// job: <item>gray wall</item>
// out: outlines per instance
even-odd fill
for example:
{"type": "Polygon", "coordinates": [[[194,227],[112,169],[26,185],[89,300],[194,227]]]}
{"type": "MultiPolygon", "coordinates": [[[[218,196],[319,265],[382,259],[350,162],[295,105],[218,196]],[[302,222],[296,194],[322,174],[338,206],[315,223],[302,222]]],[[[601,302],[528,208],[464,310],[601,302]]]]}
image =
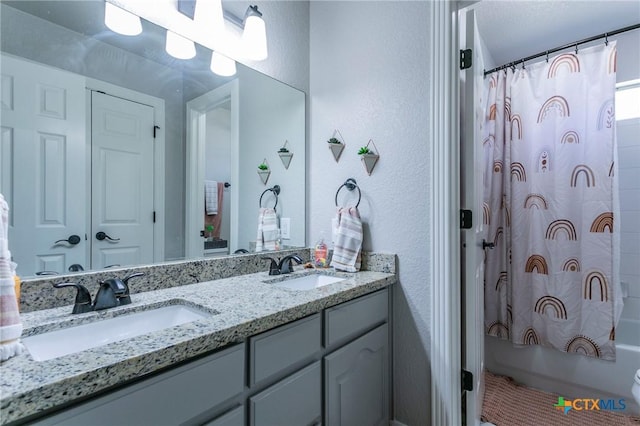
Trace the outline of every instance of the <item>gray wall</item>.
{"type": "Polygon", "coordinates": [[[310,48],[311,52],[309,170],[309,242],[313,243],[322,230],[329,235],[331,219],[335,212],[334,197],[337,189],[349,176],[356,179],[362,191],[361,214],[366,225],[364,247],[371,250],[398,253],[399,284],[394,288],[394,370],[395,419],[408,425],[424,425],[429,423],[430,376],[429,371],[429,261],[428,172],[425,168],[429,159],[428,118],[429,75],[428,30],[430,11],[429,2],[327,2],[313,1],[311,5],[310,48]],[[356,153],[371,137],[379,150],[380,159],[371,176],[367,175],[356,153]],[[325,143],[332,135],[335,128],[345,137],[346,147],[337,164],[325,143]]]}

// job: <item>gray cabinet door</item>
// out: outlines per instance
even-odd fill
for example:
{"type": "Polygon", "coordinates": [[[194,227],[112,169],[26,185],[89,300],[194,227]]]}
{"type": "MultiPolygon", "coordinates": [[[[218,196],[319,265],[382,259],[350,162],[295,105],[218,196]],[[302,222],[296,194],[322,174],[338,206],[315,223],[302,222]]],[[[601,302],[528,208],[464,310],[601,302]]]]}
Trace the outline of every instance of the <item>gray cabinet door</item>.
{"type": "Polygon", "coordinates": [[[327,425],[354,426],[389,425],[389,363],[388,330],[387,323],[379,327],[328,355],[324,358],[325,374],[325,421],[327,425]]]}
{"type": "Polygon", "coordinates": [[[322,377],[320,360],[277,383],[249,399],[250,415],[249,426],[265,426],[306,425],[315,424],[320,421],[322,413],[322,377]]]}
{"type": "Polygon", "coordinates": [[[202,425],[203,426],[245,426],[245,407],[246,406],[242,405],[202,425]]]}

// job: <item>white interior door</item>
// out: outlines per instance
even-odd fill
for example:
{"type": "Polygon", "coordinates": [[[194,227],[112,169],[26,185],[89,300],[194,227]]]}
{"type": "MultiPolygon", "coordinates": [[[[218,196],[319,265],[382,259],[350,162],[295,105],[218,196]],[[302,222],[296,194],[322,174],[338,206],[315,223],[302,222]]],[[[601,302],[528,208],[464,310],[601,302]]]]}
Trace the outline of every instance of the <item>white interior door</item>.
{"type": "Polygon", "coordinates": [[[84,79],[80,76],[2,54],[1,59],[2,82],[0,96],[2,108],[0,144],[0,189],[10,206],[10,249],[20,275],[29,276],[39,271],[66,272],[70,265],[77,264],[87,267],[86,216],[85,116],[84,79]]]}
{"type": "Polygon", "coordinates": [[[472,49],[472,67],[460,72],[461,108],[461,208],[473,211],[473,224],[471,229],[461,230],[462,294],[462,367],[473,374],[473,391],[465,393],[466,423],[477,425],[480,421],[484,391],[482,374],[484,363],[484,333],[483,329],[484,305],[484,294],[483,290],[484,270],[482,203],[483,179],[483,158],[482,143],[480,139],[480,124],[483,117],[480,98],[483,90],[483,66],[481,52],[475,26],[474,10],[460,12],[460,37],[461,49],[472,49]]]}
{"type": "Polygon", "coordinates": [[[154,107],[93,91],[91,96],[92,108],[92,225],[91,236],[93,240],[92,251],[92,269],[114,265],[148,264],[153,262],[154,230],[154,137],[154,107]]]}

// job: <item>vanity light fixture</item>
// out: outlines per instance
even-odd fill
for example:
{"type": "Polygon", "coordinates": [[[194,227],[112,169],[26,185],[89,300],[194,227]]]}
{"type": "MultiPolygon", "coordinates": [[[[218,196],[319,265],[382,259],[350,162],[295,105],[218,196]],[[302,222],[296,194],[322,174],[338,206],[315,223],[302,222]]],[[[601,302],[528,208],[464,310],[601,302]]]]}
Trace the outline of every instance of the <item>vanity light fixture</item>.
{"type": "Polygon", "coordinates": [[[227,57],[219,53],[214,51],[212,54],[210,69],[214,73],[221,76],[232,76],[236,74],[236,63],[234,60],[227,57]]]}
{"type": "Polygon", "coordinates": [[[124,35],[131,36],[139,35],[142,31],[141,21],[139,17],[106,1],[105,3],[105,25],[114,32],[124,35]]]}
{"type": "MultiPolygon", "coordinates": [[[[182,45],[186,46],[187,42],[196,43],[215,52],[221,52],[226,58],[243,59],[258,61],[266,59],[268,55],[267,49],[266,26],[261,13],[255,5],[249,6],[243,19],[223,11],[221,0],[195,0],[195,5],[184,5],[181,9],[179,3],[192,0],[105,0],[105,19],[109,28],[122,34],[134,35],[141,32],[140,17],[148,21],[184,38],[182,45]],[[118,23],[125,20],[129,22],[136,21],[138,29],[125,32],[118,23]],[[117,20],[110,16],[118,12],[121,17],[117,20]],[[227,27],[226,22],[233,24],[238,28],[227,27]]],[[[167,34],[167,51],[174,56],[181,58],[191,57],[186,52],[194,53],[192,47],[184,47],[185,51],[172,45],[174,36],[167,34]]]]}
{"type": "Polygon", "coordinates": [[[178,59],[190,59],[196,56],[196,51],[194,42],[184,37],[169,30],[167,30],[166,35],[166,44],[165,48],[167,52],[172,56],[178,59]]]}
{"type": "Polygon", "coordinates": [[[265,22],[262,18],[262,13],[258,9],[257,5],[252,6],[250,5],[245,13],[244,24],[244,29],[242,35],[242,44],[246,57],[253,60],[263,60],[268,57],[265,22]]]}

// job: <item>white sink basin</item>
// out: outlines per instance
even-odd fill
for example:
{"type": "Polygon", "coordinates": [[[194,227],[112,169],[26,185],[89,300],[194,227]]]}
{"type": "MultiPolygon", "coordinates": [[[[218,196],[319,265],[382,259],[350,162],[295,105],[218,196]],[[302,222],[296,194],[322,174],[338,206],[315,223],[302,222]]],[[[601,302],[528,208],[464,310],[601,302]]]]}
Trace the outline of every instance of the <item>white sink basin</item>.
{"type": "Polygon", "coordinates": [[[177,304],[119,316],[90,323],[51,331],[23,338],[22,342],[36,361],[43,361],[112,343],[197,320],[210,317],[212,314],[187,305],[177,304]]]}
{"type": "Polygon", "coordinates": [[[314,289],[345,280],[345,278],[338,277],[319,274],[313,274],[300,277],[277,282],[276,281],[273,285],[277,287],[293,290],[310,290],[314,289]]]}

